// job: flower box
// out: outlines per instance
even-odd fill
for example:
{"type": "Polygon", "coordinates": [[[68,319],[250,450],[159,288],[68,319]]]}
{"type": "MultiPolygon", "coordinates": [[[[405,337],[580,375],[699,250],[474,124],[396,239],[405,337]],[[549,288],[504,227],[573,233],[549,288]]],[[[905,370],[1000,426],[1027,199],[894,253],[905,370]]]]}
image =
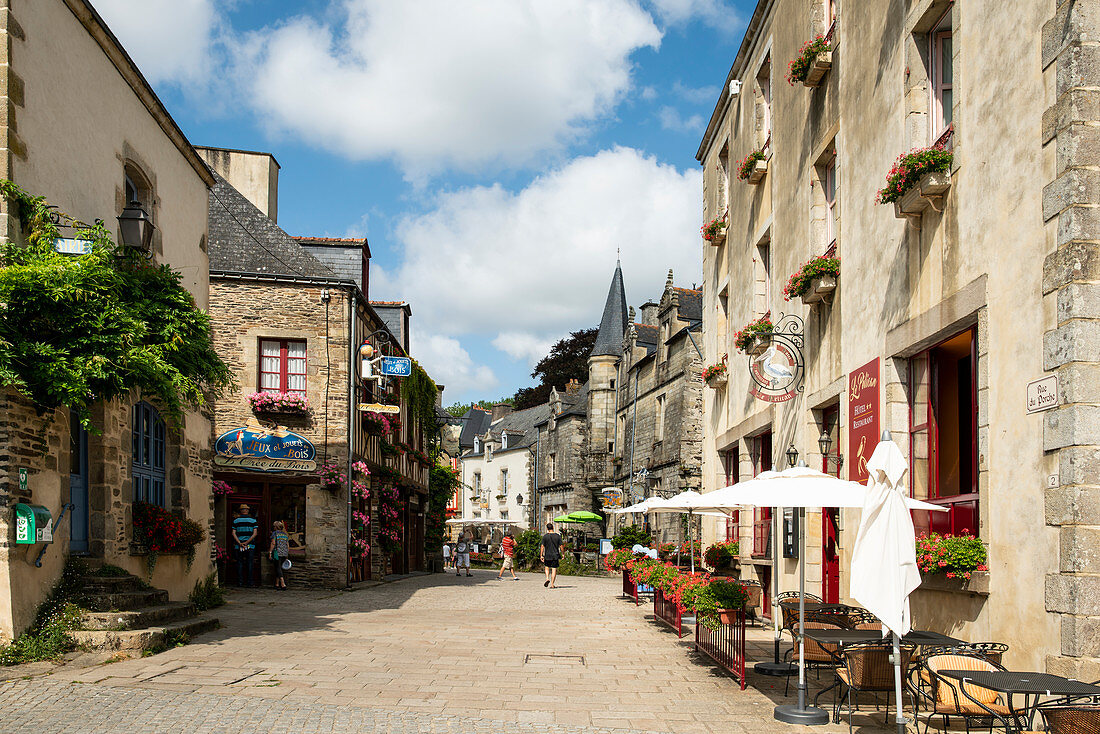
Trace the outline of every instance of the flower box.
{"type": "Polygon", "coordinates": [[[726,625],[735,624],[737,621],[738,616],[742,610],[732,609],[717,609],[717,615],[721,623],[726,625]]]}
{"type": "Polygon", "coordinates": [[[745,351],[749,356],[758,356],[762,354],[767,350],[771,343],[771,338],[770,334],[767,335],[755,335],[752,342],[745,351]]]}
{"type": "Polygon", "coordinates": [[[919,591],[930,591],[964,593],[980,596],[988,596],[990,592],[989,585],[989,573],[985,571],[973,571],[969,580],[959,576],[955,578],[947,578],[945,574],[922,574],[921,586],[917,587],[919,591]]]}
{"type": "Polygon", "coordinates": [[[702,226],[700,230],[701,236],[713,246],[719,246],[723,244],[726,238],[726,230],[728,222],[728,216],[725,212],[723,215],[714,219],[702,226]]]}
{"type": "Polygon", "coordinates": [[[763,179],[768,167],[768,163],[767,159],[761,159],[755,161],[751,170],[745,179],[749,184],[756,185],[763,179]]]}
{"type": "Polygon", "coordinates": [[[894,202],[896,218],[912,218],[918,220],[929,207],[942,212],[943,200],[951,184],[949,173],[933,171],[924,174],[917,184],[904,193],[899,199],[894,202]]]}
{"type": "Polygon", "coordinates": [[[713,235],[709,240],[709,244],[716,247],[723,245],[726,239],[726,227],[722,226],[714,231],[713,235]]]}
{"type": "Polygon", "coordinates": [[[298,393],[283,393],[267,391],[259,391],[248,395],[248,400],[253,411],[262,414],[305,415],[309,415],[309,404],[305,396],[298,393]]]}
{"type": "Polygon", "coordinates": [[[832,63],[832,49],[818,52],[810,64],[806,77],[802,83],[807,87],[815,87],[820,86],[825,75],[831,67],[832,63]]]}
{"type": "Polygon", "coordinates": [[[708,377],[706,381],[707,386],[714,389],[724,388],[728,382],[728,377],[726,373],[722,372],[708,377]]]}
{"type": "Polygon", "coordinates": [[[829,275],[825,275],[811,280],[809,289],[800,297],[804,304],[809,305],[815,303],[822,302],[827,305],[831,304],[834,292],[837,284],[835,276],[829,275]]]}

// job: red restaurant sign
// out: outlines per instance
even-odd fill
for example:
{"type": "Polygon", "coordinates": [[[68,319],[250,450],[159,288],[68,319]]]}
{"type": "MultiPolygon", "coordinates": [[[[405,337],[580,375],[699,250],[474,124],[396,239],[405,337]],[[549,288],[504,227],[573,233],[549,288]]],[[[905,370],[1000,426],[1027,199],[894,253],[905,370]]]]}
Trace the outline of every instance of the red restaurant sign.
{"type": "Polygon", "coordinates": [[[866,465],[879,440],[881,420],[880,363],[878,357],[866,365],[850,373],[848,381],[848,451],[852,458],[846,462],[849,467],[849,480],[863,482],[868,476],[866,465]]]}

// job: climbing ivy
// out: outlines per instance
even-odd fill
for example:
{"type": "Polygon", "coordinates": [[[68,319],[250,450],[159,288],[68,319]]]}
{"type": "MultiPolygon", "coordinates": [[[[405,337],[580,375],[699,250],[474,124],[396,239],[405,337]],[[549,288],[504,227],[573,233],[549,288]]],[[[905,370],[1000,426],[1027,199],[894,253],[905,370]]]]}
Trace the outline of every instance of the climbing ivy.
{"type": "Polygon", "coordinates": [[[429,552],[434,552],[442,546],[444,536],[446,517],[446,508],[460,482],[457,472],[452,468],[433,463],[430,469],[429,478],[429,490],[428,509],[425,519],[425,546],[429,552]]]}
{"type": "Polygon", "coordinates": [[[402,379],[401,390],[402,397],[409,407],[410,416],[420,418],[422,429],[426,435],[434,434],[438,428],[435,408],[438,388],[434,382],[417,362],[413,359],[411,376],[402,379]]]}
{"type": "Polygon", "coordinates": [[[178,423],[185,407],[198,408],[233,384],[232,371],[215,353],[208,316],[197,308],[191,294],[181,284],[181,275],[166,265],[155,266],[131,248],[116,245],[101,219],[89,226],[51,208],[43,197],[32,196],[9,180],[0,179],[0,193],[14,205],[27,243],[0,242],[0,387],[11,387],[33,402],[40,415],[66,405],[74,411],[86,427],[95,431],[90,419],[93,404],[126,397],[132,388],[158,400],[172,421],[178,423]],[[86,255],[69,255],[56,252],[55,241],[60,237],[58,220],[75,229],[75,238],[88,243],[86,255]]]}

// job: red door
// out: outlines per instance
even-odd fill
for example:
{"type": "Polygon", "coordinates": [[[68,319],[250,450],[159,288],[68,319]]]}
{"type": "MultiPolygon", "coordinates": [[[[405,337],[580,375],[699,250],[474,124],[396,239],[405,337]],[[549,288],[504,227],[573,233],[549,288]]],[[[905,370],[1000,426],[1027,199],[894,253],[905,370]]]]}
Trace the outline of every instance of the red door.
{"type": "MultiPolygon", "coordinates": [[[[839,536],[839,510],[835,508],[823,508],[821,513],[822,521],[822,598],[827,603],[839,603],[840,599],[840,564],[838,548],[839,536]]],[[[830,437],[829,452],[823,456],[823,472],[839,477],[841,469],[840,454],[839,403],[823,410],[823,427],[830,437]]]]}

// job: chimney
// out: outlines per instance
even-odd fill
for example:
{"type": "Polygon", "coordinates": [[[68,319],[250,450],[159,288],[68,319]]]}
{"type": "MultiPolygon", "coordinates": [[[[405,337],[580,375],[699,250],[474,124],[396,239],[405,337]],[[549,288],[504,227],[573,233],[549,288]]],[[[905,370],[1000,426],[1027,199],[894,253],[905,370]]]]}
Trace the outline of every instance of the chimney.
{"type": "Polygon", "coordinates": [[[658,312],[659,304],[653,301],[649,301],[641,306],[641,320],[639,323],[650,326],[658,326],[658,312]]]}
{"type": "Polygon", "coordinates": [[[566,386],[566,392],[569,394],[575,394],[579,391],[581,386],[579,382],[576,378],[572,378],[574,379],[570,379],[566,386]]]}
{"type": "Polygon", "coordinates": [[[196,146],[195,150],[212,169],[220,175],[273,222],[277,222],[278,186],[279,164],[270,153],[196,146]]]}
{"type": "Polygon", "coordinates": [[[494,422],[512,413],[513,407],[506,403],[497,403],[492,406],[491,421],[494,422]]]}

